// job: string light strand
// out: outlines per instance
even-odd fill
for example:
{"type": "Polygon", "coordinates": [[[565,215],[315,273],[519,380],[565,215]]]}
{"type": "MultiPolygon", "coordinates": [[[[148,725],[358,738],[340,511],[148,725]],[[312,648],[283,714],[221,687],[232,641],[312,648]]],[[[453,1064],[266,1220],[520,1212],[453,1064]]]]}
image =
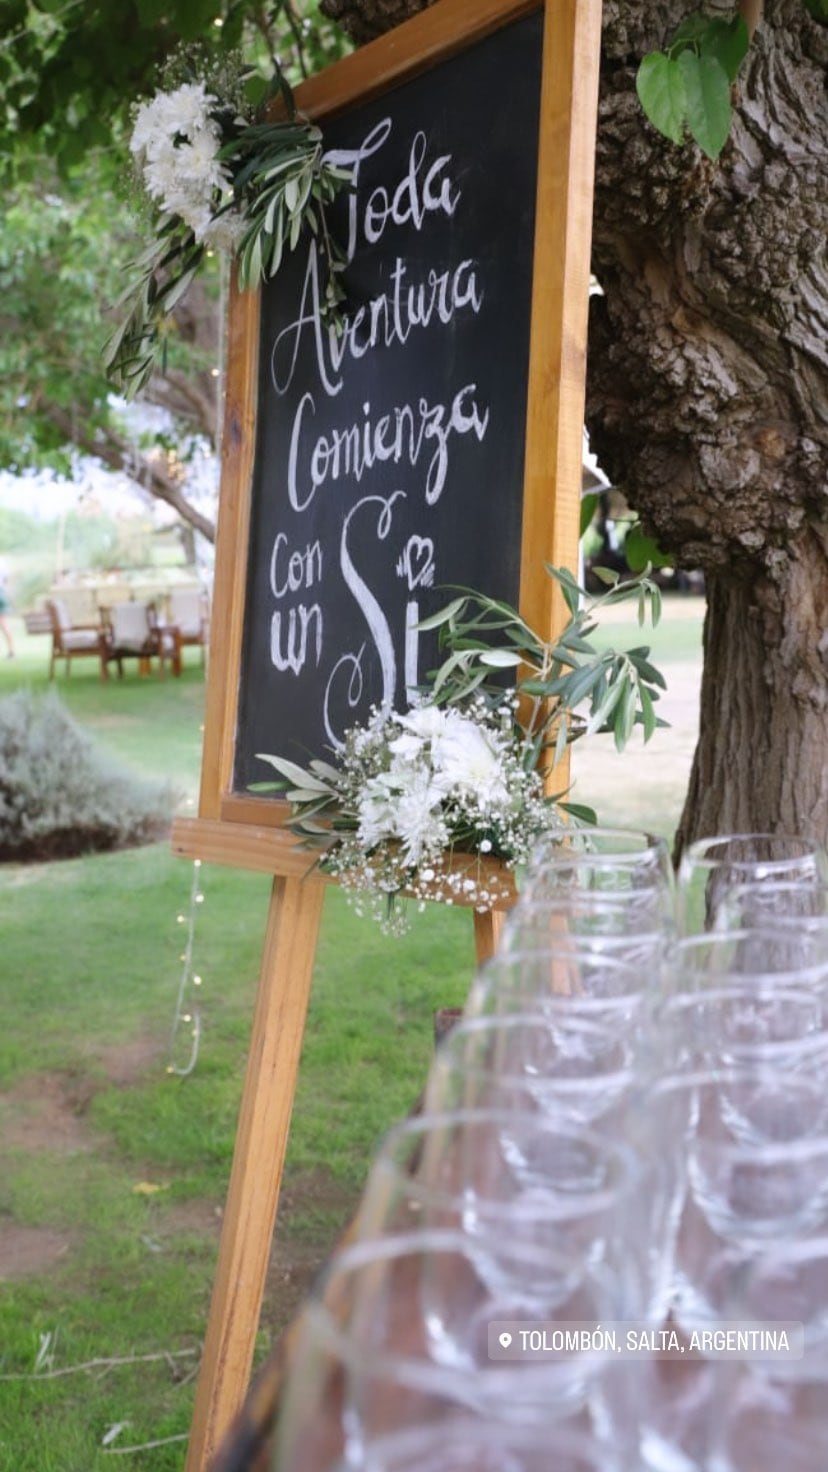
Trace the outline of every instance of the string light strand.
{"type": "Polygon", "coordinates": [[[198,1057],[202,1030],[201,1012],[190,992],[202,986],[202,976],[193,972],[193,961],[196,919],[199,907],[204,899],[201,878],[202,860],[196,859],[193,864],[193,871],[188,915],[181,913],[176,916],[177,924],[187,927],[185,946],[180,956],[182,967],[170,1040],[171,1060],[167,1066],[167,1074],[185,1078],[194,1071],[198,1057]],[[178,1037],[184,1028],[189,1029],[190,1043],[189,1057],[183,1066],[175,1061],[175,1053],[178,1037]]]}

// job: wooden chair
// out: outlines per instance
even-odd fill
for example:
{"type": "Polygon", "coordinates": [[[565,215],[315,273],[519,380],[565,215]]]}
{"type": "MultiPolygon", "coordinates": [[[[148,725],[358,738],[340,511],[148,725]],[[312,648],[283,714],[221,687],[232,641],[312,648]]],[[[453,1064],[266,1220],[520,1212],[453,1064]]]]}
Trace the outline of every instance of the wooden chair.
{"type": "Polygon", "coordinates": [[[153,605],[133,602],[124,602],[111,606],[104,623],[105,663],[113,661],[117,664],[119,678],[123,678],[123,659],[137,658],[140,675],[149,675],[152,658],[158,658],[160,676],[164,678],[166,661],[170,662],[173,673],[178,676],[181,671],[180,649],[176,630],[159,625],[153,605]]]}
{"type": "Polygon", "coordinates": [[[209,641],[210,615],[209,598],[201,589],[181,588],[172,588],[167,599],[170,626],[178,630],[180,648],[186,646],[200,646],[202,667],[205,663],[205,654],[209,641]]]}
{"type": "Polygon", "coordinates": [[[91,656],[99,659],[101,678],[106,679],[108,675],[105,653],[104,635],[100,625],[74,625],[65,603],[59,599],[51,599],[46,603],[52,637],[52,645],[48,679],[54,679],[56,661],[62,657],[65,662],[65,673],[69,675],[72,659],[81,656],[91,656]]]}

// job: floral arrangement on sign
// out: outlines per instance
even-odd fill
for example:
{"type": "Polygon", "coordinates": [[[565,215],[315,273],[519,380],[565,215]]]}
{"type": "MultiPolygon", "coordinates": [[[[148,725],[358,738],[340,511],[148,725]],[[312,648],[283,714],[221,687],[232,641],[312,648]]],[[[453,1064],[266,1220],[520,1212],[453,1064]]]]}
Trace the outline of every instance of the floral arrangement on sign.
{"type": "Polygon", "coordinates": [[[326,273],[324,308],[332,325],[339,324],[344,255],[329,231],[326,210],[339,191],[350,183],[350,173],[323,160],[321,131],[297,114],[291,90],[278,69],[266,91],[264,103],[280,94],[287,117],[276,121],[259,120],[259,115],[245,99],[245,85],[256,77],[253,71],[195,80],[192,57],[187,63],[189,79],[137,106],[129,147],[153,217],[154,241],[129,268],[132,280],[116,305],[126,313],[103,349],[108,378],[131,398],[150,378],[161,341],[164,321],[182,299],[209,252],[225,251],[237,259],[239,287],[249,289],[277,273],[285,251],[295,248],[305,225],[316,235],[326,273]]]}
{"type": "Polygon", "coordinates": [[[509,604],[465,591],[418,628],[437,630],[446,658],[408,714],[375,710],[366,724],[349,730],[337,765],[314,759],[307,769],[276,755],[258,754],[279,773],[278,780],[251,784],[253,792],[281,792],[293,806],[290,827],[309,847],[321,849],[320,866],[337,877],[357,912],[370,914],[388,931],[399,934],[407,927],[405,908],[394,902],[404,890],[417,900],[464,901],[485,912],[506,893],[497,867],[481,862],[488,857],[500,858],[508,869],[526,863],[539,842],[564,836],[566,822],[595,822],[595,814],[546,791],[548,775],[574,740],[592,732],[611,730],[621,751],[639,724],[647,741],[660,724],[654,708],[664,681],[644,646],[625,651],[599,650],[591,641],[602,608],[625,599],[637,598],[639,622],[659,622],[660,589],[644,574],[632,583],[621,583],[616,573],[602,572],[608,591],[591,598],[567,570],[546,566],[560,588],[570,614],[566,626],[552,643],[542,639],[509,604]],[[503,684],[503,672],[514,672],[514,684],[503,684]]]}

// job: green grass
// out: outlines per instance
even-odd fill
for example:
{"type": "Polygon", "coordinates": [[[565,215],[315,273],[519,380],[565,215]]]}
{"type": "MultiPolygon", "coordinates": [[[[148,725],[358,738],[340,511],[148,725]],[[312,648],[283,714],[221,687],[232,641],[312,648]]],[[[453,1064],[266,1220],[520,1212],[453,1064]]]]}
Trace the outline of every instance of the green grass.
{"type": "MultiPolygon", "coordinates": [[[[195,947],[204,1030],[197,1069],[186,1079],[167,1074],[183,934],[176,916],[188,911],[192,868],[159,846],[46,865],[0,868],[0,932],[2,936],[0,1070],[0,1246],[22,1231],[61,1233],[66,1249],[52,1267],[0,1284],[0,1374],[31,1374],[42,1335],[56,1335],[54,1367],[65,1368],[83,1361],[197,1348],[203,1333],[216,1259],[218,1218],[227,1188],[270,889],[268,877],[211,866],[202,868],[203,905],[198,908],[195,947]]],[[[408,938],[393,943],[353,916],[338,891],[327,895],[294,1111],[278,1236],[285,1251],[324,1258],[351,1210],[382,1132],[415,1103],[429,1062],[435,1008],[462,1002],[474,969],[470,916],[446,909],[417,918],[408,938]]],[[[113,1464],[100,1443],[111,1424],[130,1421],[115,1446],[186,1433],[192,1409],[191,1360],[114,1366],[100,1378],[82,1372],[49,1381],[0,1381],[0,1469],[18,1472],[90,1472],[113,1464]]],[[[73,714],[109,749],[139,772],[165,775],[196,793],[204,688],[195,660],[180,680],[141,679],[133,672],[102,685],[93,661],[78,661],[56,685],[73,714]]],[[[18,658],[0,664],[0,695],[23,684],[45,689],[48,640],[17,636],[18,658]]],[[[183,1464],[184,1441],[130,1456],[133,1468],[176,1469],[183,1464]]],[[[293,1306],[289,1295],[276,1291],[264,1306],[262,1353],[293,1306]]]]}
{"type": "MultiPolygon", "coordinates": [[[[268,877],[205,865],[194,940],[204,1030],[197,1067],[187,1079],[167,1073],[183,936],[177,916],[188,911],[192,869],[160,844],[148,848],[38,866],[0,866],[0,1255],[22,1236],[48,1232],[62,1250],[37,1270],[0,1282],[0,1375],[30,1376],[44,1335],[56,1370],[89,1360],[196,1351],[203,1336],[216,1259],[219,1217],[227,1188],[269,896],[268,877]]],[[[265,1298],[260,1354],[290,1315],[313,1264],[325,1257],[353,1206],[383,1130],[409,1110],[419,1094],[431,1055],[434,1010],[463,1002],[473,971],[471,918],[453,909],[430,907],[403,940],[389,940],[348,910],[340,893],[331,889],[326,901],[292,1123],[277,1236],[280,1257],[265,1298]]],[[[113,1465],[101,1442],[110,1427],[128,1421],[115,1446],[185,1435],[192,1415],[192,1357],[122,1365],[50,1379],[0,1380],[0,1472],[99,1472],[113,1465]]],[[[139,772],[169,777],[196,796],[204,695],[200,666],[191,656],[182,680],[141,679],[134,669],[103,685],[93,661],[80,661],[56,685],[72,712],[108,749],[139,772]]],[[[46,689],[48,638],[27,638],[16,622],[18,658],[0,662],[0,695],[23,684],[46,689]]],[[[685,660],[698,645],[699,625],[676,622],[659,631],[658,660],[685,660]]],[[[183,1466],[184,1440],[128,1457],[136,1472],[175,1472],[183,1466]]],[[[612,626],[611,642],[644,642],[633,627],[612,626]]]]}

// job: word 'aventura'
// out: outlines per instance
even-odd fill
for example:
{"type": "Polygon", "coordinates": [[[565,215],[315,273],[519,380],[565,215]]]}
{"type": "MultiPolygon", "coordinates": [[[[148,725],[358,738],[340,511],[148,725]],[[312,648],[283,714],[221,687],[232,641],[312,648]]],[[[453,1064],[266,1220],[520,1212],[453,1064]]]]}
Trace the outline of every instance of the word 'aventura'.
{"type": "Polygon", "coordinates": [[[379,346],[405,345],[415,328],[426,329],[435,320],[448,327],[457,312],[469,307],[476,316],[483,305],[483,293],[478,283],[474,260],[464,259],[456,267],[439,272],[430,268],[424,281],[406,282],[407,264],[398,256],[391,272],[390,288],[346,315],[341,335],[323,324],[323,304],[316,244],[311,242],[298,316],[277,334],[271,351],[270,374],[274,390],[282,397],[292,385],[306,333],[310,333],[319,379],[328,397],[335,397],[344,385],[342,369],[346,358],[357,361],[379,346]]]}

